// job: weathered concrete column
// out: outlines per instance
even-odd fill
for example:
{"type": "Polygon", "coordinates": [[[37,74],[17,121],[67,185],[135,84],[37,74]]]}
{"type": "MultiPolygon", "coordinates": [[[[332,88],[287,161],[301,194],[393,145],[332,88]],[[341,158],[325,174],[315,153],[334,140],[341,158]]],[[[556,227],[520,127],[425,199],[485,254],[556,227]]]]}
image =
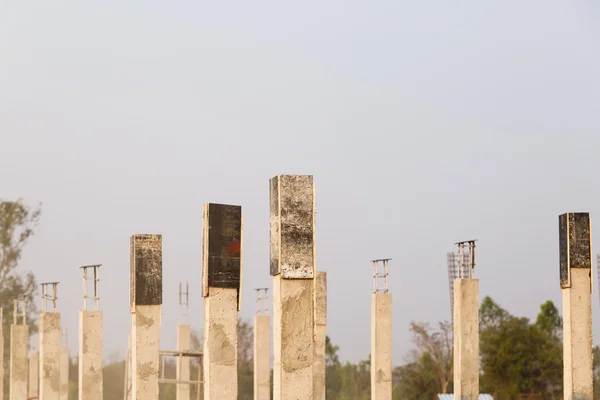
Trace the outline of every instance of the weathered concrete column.
{"type": "Polygon", "coordinates": [[[130,244],[131,264],[130,289],[132,320],[132,400],[159,400],[159,361],[162,294],[162,235],[136,234],[131,237],[130,244]]]}
{"type": "Polygon", "coordinates": [[[40,327],[39,331],[40,341],[40,348],[39,352],[40,360],[40,371],[39,394],[40,400],[60,400],[60,356],[61,340],[60,313],[56,312],[40,312],[40,327]]]}
{"type": "Polygon", "coordinates": [[[559,216],[560,274],[560,282],[562,290],[563,308],[563,362],[564,400],[593,400],[592,322],[591,297],[592,288],[591,273],[591,222],[588,213],[568,213],[559,216]]]}
{"type": "Polygon", "coordinates": [[[124,400],[131,400],[132,392],[132,350],[131,352],[132,346],[132,336],[130,333],[128,336],[128,345],[126,355],[125,375],[124,384],[124,400]]]}
{"type": "Polygon", "coordinates": [[[32,353],[29,359],[29,378],[28,397],[37,397],[39,394],[38,388],[39,386],[39,353],[32,353]]]}
{"type": "Polygon", "coordinates": [[[254,367],[253,375],[254,383],[254,400],[270,400],[270,317],[267,315],[256,315],[254,321],[254,333],[253,337],[254,343],[254,355],[253,359],[254,367]]]}
{"type": "Polygon", "coordinates": [[[60,400],[68,400],[69,384],[69,351],[67,347],[62,346],[60,349],[60,400]]]}
{"type": "Polygon", "coordinates": [[[392,295],[389,293],[372,293],[372,299],[371,322],[371,398],[379,400],[392,400],[392,295]]]}
{"type": "MultiPolygon", "coordinates": [[[[189,325],[179,325],[177,328],[177,351],[190,351],[190,342],[191,334],[189,325]]],[[[189,357],[181,357],[181,363],[177,362],[176,366],[178,379],[188,381],[190,380],[190,362],[189,357]]],[[[190,384],[177,383],[176,398],[178,400],[190,400],[190,384]]]]}
{"type": "Polygon", "coordinates": [[[241,279],[242,211],[240,206],[217,204],[204,205],[203,256],[204,331],[203,356],[204,400],[237,400],[238,385],[237,378],[237,334],[238,312],[240,303],[239,294],[241,279]]]}
{"type": "Polygon", "coordinates": [[[326,272],[316,272],[315,287],[315,316],[316,334],[314,362],[314,400],[326,400],[326,342],[327,320],[327,283],[326,272]]]}
{"type": "Polygon", "coordinates": [[[12,324],[11,327],[10,380],[10,400],[18,400],[27,399],[28,393],[28,355],[29,333],[27,324],[12,324]]]}
{"type": "Polygon", "coordinates": [[[79,314],[79,386],[79,400],[103,400],[103,374],[102,370],[103,364],[103,347],[102,336],[103,322],[101,310],[81,310],[79,314]]]}
{"type": "Polygon", "coordinates": [[[270,179],[270,272],[273,277],[273,341],[274,355],[273,392],[274,400],[282,400],[313,399],[313,369],[315,333],[314,318],[315,243],[314,238],[315,214],[313,177],[309,175],[280,175],[270,179]]]}
{"type": "Polygon", "coordinates": [[[479,396],[479,306],[478,297],[479,281],[475,279],[455,279],[454,284],[454,323],[453,327],[454,343],[454,393],[455,399],[466,400],[477,400],[479,396]]]}

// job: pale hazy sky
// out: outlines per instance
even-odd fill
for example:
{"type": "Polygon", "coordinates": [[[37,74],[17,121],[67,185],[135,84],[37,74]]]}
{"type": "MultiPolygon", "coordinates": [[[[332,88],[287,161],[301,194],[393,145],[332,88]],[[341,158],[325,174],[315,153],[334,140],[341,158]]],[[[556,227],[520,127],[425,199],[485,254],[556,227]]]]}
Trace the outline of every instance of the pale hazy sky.
{"type": "MultiPolygon", "coordinates": [[[[208,201],[242,205],[245,223],[242,318],[251,319],[255,309],[253,288],[269,286],[268,179],[278,174],[314,174],[316,183],[317,225],[317,269],[329,272],[329,334],[345,359],[356,360],[368,357],[370,341],[371,258],[391,257],[390,288],[393,294],[394,364],[402,364],[412,344],[407,324],[412,320],[435,322],[450,318],[446,254],[457,240],[479,238],[477,275],[481,291],[515,314],[534,317],[541,303],[550,299],[561,305],[557,263],[558,213],[587,210],[600,220],[600,8],[597,1],[532,0],[439,2],[429,1],[182,2],[148,1],[10,1],[0,3],[0,198],[44,203],[40,227],[27,247],[20,268],[35,273],[39,281],[60,280],[59,307],[75,355],[78,314],[82,301],[79,265],[102,263],[101,307],[104,311],[105,357],[125,350],[130,321],[128,304],[129,236],[135,233],[163,233],[164,302],[161,348],[174,349],[178,282],[191,283],[191,326],[201,331],[203,304],[200,294],[202,205],[208,201]]],[[[598,293],[594,295],[594,313],[598,315],[598,293]]],[[[600,324],[593,324],[598,339],[600,324]]]]}

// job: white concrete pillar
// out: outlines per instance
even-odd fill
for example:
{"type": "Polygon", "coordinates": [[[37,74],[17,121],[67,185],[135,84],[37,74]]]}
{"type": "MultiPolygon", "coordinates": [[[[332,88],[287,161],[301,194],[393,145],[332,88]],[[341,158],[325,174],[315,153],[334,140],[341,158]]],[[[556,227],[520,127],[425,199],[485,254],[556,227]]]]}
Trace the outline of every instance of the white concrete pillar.
{"type": "Polygon", "coordinates": [[[562,290],[563,310],[563,376],[564,400],[593,400],[592,320],[591,299],[592,286],[591,275],[591,222],[588,213],[569,213],[559,216],[560,270],[560,281],[562,290]]]}
{"type": "MultiPolygon", "coordinates": [[[[190,342],[191,336],[190,327],[187,325],[179,325],[177,328],[177,351],[190,351],[190,342]]],[[[178,359],[176,367],[178,380],[190,381],[190,361],[189,357],[182,357],[180,363],[178,359]]],[[[176,390],[176,400],[190,400],[190,385],[188,384],[178,383],[176,390]]]]}
{"type": "Polygon", "coordinates": [[[39,394],[38,388],[39,386],[39,353],[33,353],[29,359],[29,387],[28,389],[29,397],[37,397],[39,394]]]}
{"type": "Polygon", "coordinates": [[[132,400],[159,400],[159,364],[162,288],[162,235],[137,234],[131,237],[131,268],[130,289],[132,320],[132,400]]]}
{"type": "Polygon", "coordinates": [[[392,400],[392,295],[389,293],[372,293],[372,300],[371,323],[371,398],[379,400],[392,400]]]}
{"type": "Polygon", "coordinates": [[[132,362],[132,342],[131,333],[128,336],[128,344],[126,356],[125,377],[124,400],[131,400],[132,392],[132,366],[131,368],[132,362]]]}
{"type": "Polygon", "coordinates": [[[454,344],[454,395],[456,399],[467,400],[477,400],[479,396],[479,304],[478,297],[479,281],[475,279],[455,279],[454,284],[454,322],[453,326],[454,344]]]}
{"type": "Polygon", "coordinates": [[[103,400],[103,373],[102,369],[103,365],[103,349],[102,334],[103,326],[102,311],[98,310],[81,310],[79,314],[79,368],[78,372],[79,386],[79,400],[103,400]]]}
{"type": "Polygon", "coordinates": [[[205,392],[204,399],[209,400],[233,400],[237,399],[238,390],[237,385],[237,290],[233,289],[211,288],[211,295],[205,298],[204,361],[204,388],[205,392]]]}
{"type": "Polygon", "coordinates": [[[40,362],[39,400],[60,400],[60,356],[61,340],[60,313],[56,312],[41,312],[39,322],[40,326],[39,330],[40,342],[39,354],[40,362]]]}
{"type": "Polygon", "coordinates": [[[28,356],[29,330],[27,325],[13,324],[11,326],[10,381],[10,400],[18,400],[27,399],[28,373],[28,356]]]}
{"type": "Polygon", "coordinates": [[[253,358],[254,368],[253,372],[254,384],[254,400],[270,400],[270,386],[271,382],[270,377],[270,317],[267,315],[256,315],[254,321],[254,333],[253,337],[254,343],[254,354],[253,358]]]}
{"type": "Polygon", "coordinates": [[[313,368],[315,335],[314,308],[315,247],[314,234],[315,218],[313,177],[309,175],[279,175],[270,180],[270,272],[273,277],[273,346],[274,356],[273,395],[275,400],[313,399],[313,368]]]}
{"type": "Polygon", "coordinates": [[[315,285],[315,314],[316,336],[314,362],[314,400],[326,400],[326,352],[327,318],[327,283],[326,272],[316,272],[315,285]]]}
{"type": "Polygon", "coordinates": [[[68,348],[64,346],[60,348],[60,400],[68,400],[69,386],[69,360],[70,362],[69,352],[68,348]]]}
{"type": "Polygon", "coordinates": [[[204,400],[236,400],[238,392],[237,365],[237,331],[241,269],[242,225],[242,211],[240,206],[209,203],[204,206],[203,259],[204,330],[204,357],[204,400]]]}

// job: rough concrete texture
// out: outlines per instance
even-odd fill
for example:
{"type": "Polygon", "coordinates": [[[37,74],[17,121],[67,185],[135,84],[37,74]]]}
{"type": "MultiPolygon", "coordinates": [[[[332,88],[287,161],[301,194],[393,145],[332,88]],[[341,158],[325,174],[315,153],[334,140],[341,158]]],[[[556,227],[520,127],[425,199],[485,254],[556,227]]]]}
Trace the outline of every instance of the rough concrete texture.
{"type": "Polygon", "coordinates": [[[455,279],[454,284],[454,326],[454,395],[456,400],[478,400],[479,396],[479,304],[478,300],[479,286],[479,281],[475,279],[455,279]]]}
{"type": "Polygon", "coordinates": [[[102,311],[98,310],[81,310],[79,316],[79,400],[103,400],[103,375],[102,370],[103,364],[102,360],[103,352],[103,338],[102,334],[103,326],[102,311]]]}
{"type": "Polygon", "coordinates": [[[315,281],[315,350],[313,371],[314,377],[314,400],[325,400],[326,396],[326,358],[327,304],[327,280],[325,272],[316,272],[315,281]]]}
{"type": "Polygon", "coordinates": [[[162,236],[155,234],[137,234],[130,237],[130,296],[132,312],[135,312],[135,305],[162,305],[162,236]]]}
{"type": "Polygon", "coordinates": [[[254,321],[254,355],[253,359],[254,363],[254,400],[270,400],[270,386],[271,382],[270,377],[270,317],[266,315],[256,315],[254,321]]]}
{"type": "Polygon", "coordinates": [[[10,362],[10,400],[20,400],[27,399],[28,393],[28,355],[29,331],[27,325],[15,325],[11,325],[10,362]]]}
{"type": "Polygon", "coordinates": [[[310,279],[314,278],[315,253],[314,248],[314,235],[315,217],[314,190],[313,177],[309,175],[280,175],[271,179],[270,189],[270,275],[282,274],[285,279],[310,279]]]}
{"type": "Polygon", "coordinates": [[[69,386],[69,352],[67,347],[61,347],[60,352],[60,400],[68,400],[69,386]]]}
{"type": "MultiPolygon", "coordinates": [[[[190,338],[191,340],[190,327],[187,325],[179,325],[177,328],[177,351],[190,351],[190,338]]],[[[189,357],[181,357],[181,364],[178,358],[176,367],[177,373],[178,380],[190,380],[190,361],[189,357]]],[[[177,384],[176,393],[176,400],[190,400],[190,384],[177,384]]]]}
{"type": "Polygon", "coordinates": [[[39,321],[40,325],[39,331],[40,339],[40,373],[39,394],[40,400],[60,400],[60,354],[61,340],[60,313],[56,312],[41,312],[39,321]]]}
{"type": "Polygon", "coordinates": [[[136,305],[136,312],[132,314],[132,393],[131,400],[159,400],[159,342],[160,336],[161,306],[156,305],[146,306],[136,305]]]}
{"type": "Polygon", "coordinates": [[[371,398],[379,400],[392,400],[392,295],[388,293],[373,293],[372,298],[371,327],[371,398]]]}
{"type": "Polygon", "coordinates": [[[204,358],[204,366],[203,370],[204,376],[204,400],[237,400],[238,385],[237,380],[237,328],[238,316],[237,289],[223,288],[211,288],[209,296],[205,297],[204,310],[204,358]]]}
{"type": "Polygon", "coordinates": [[[131,400],[132,394],[132,336],[130,333],[128,336],[128,346],[126,356],[126,362],[125,371],[126,375],[125,380],[125,387],[124,389],[125,393],[124,400],[131,400]]]}
{"type": "Polygon", "coordinates": [[[273,400],[313,400],[313,393],[314,328],[313,279],[283,279],[281,275],[275,275],[273,279],[273,347],[274,351],[273,400]]]}
{"type": "Polygon", "coordinates": [[[563,342],[564,400],[593,400],[593,374],[592,341],[591,280],[591,269],[573,268],[570,272],[571,287],[562,290],[563,306],[563,342]]]}
{"type": "Polygon", "coordinates": [[[559,216],[559,255],[560,277],[560,284],[563,289],[570,287],[570,270],[573,268],[583,268],[590,269],[592,264],[591,243],[591,221],[589,217],[589,213],[568,213],[559,216]]]}
{"type": "Polygon", "coordinates": [[[33,353],[29,359],[29,387],[28,389],[29,397],[34,397],[38,396],[39,378],[39,353],[33,353]]]}

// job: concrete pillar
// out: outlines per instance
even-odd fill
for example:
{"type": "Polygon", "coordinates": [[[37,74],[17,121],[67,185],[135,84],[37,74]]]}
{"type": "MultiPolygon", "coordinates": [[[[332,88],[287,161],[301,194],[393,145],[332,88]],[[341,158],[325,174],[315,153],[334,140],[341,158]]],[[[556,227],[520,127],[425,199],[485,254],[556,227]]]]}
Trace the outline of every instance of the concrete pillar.
{"type": "Polygon", "coordinates": [[[68,348],[64,347],[60,347],[60,400],[68,400],[69,386],[69,352],[68,348]]]}
{"type": "Polygon", "coordinates": [[[39,353],[33,353],[29,359],[29,380],[28,397],[37,397],[39,394],[38,388],[39,386],[39,353]]]}
{"type": "Polygon", "coordinates": [[[40,370],[39,393],[40,400],[60,400],[60,356],[61,340],[60,313],[56,312],[42,312],[40,315],[39,324],[40,348],[39,352],[40,362],[40,370]]]}
{"type": "Polygon", "coordinates": [[[372,293],[372,299],[371,322],[371,398],[379,400],[392,400],[392,295],[388,293],[372,293]]]}
{"type": "Polygon", "coordinates": [[[254,355],[253,359],[254,367],[254,400],[270,400],[270,349],[270,317],[267,315],[256,315],[254,322],[254,355]]]}
{"type": "Polygon", "coordinates": [[[453,326],[454,344],[454,393],[455,399],[466,400],[477,400],[479,396],[479,306],[478,297],[479,281],[475,279],[455,279],[454,284],[454,322],[453,326]]]}
{"type": "Polygon", "coordinates": [[[29,333],[28,326],[24,324],[11,324],[11,331],[10,356],[10,400],[22,400],[27,399],[28,373],[28,355],[29,333]]]}
{"type": "Polygon", "coordinates": [[[591,297],[592,288],[591,273],[591,222],[588,213],[569,213],[559,216],[560,270],[560,282],[562,290],[563,308],[563,376],[564,400],[593,400],[592,322],[591,297]]]}
{"type": "Polygon", "coordinates": [[[98,310],[81,310],[79,314],[79,369],[78,373],[79,385],[79,400],[103,400],[103,375],[102,371],[103,361],[103,351],[102,332],[103,326],[102,311],[98,310]]]}
{"type": "Polygon", "coordinates": [[[131,348],[132,350],[132,345],[131,334],[129,334],[128,339],[128,344],[126,356],[125,377],[124,400],[131,400],[132,386],[132,353],[131,348]]]}
{"type": "Polygon", "coordinates": [[[137,234],[132,236],[130,242],[131,254],[130,297],[132,317],[132,400],[159,400],[159,363],[162,292],[162,235],[137,234]]]}
{"type": "Polygon", "coordinates": [[[237,331],[241,269],[242,211],[240,206],[217,204],[204,205],[203,258],[204,331],[204,369],[204,400],[237,400],[238,385],[237,378],[237,331]]]}
{"type": "MultiPolygon", "coordinates": [[[[190,327],[187,325],[179,325],[177,328],[177,351],[190,351],[190,338],[191,340],[190,327]]],[[[178,380],[190,381],[190,361],[189,357],[182,357],[179,363],[179,359],[176,367],[178,380]]],[[[177,400],[190,400],[190,384],[177,384],[176,397],[177,400]]]]}
{"type": "Polygon", "coordinates": [[[314,316],[314,291],[315,261],[314,234],[315,218],[313,177],[309,175],[280,175],[270,179],[270,272],[273,277],[273,342],[274,356],[273,395],[275,400],[313,399],[313,368],[315,335],[314,316]]]}
{"type": "MultiPolygon", "coordinates": [[[[2,321],[0,321],[0,376],[0,400],[4,400],[4,338],[2,330],[2,321]]],[[[0,316],[2,316],[2,308],[0,308],[0,316]]]]}
{"type": "Polygon", "coordinates": [[[326,346],[327,316],[327,289],[326,272],[317,272],[315,282],[315,314],[316,336],[313,375],[314,373],[314,400],[326,400],[326,346]]]}

